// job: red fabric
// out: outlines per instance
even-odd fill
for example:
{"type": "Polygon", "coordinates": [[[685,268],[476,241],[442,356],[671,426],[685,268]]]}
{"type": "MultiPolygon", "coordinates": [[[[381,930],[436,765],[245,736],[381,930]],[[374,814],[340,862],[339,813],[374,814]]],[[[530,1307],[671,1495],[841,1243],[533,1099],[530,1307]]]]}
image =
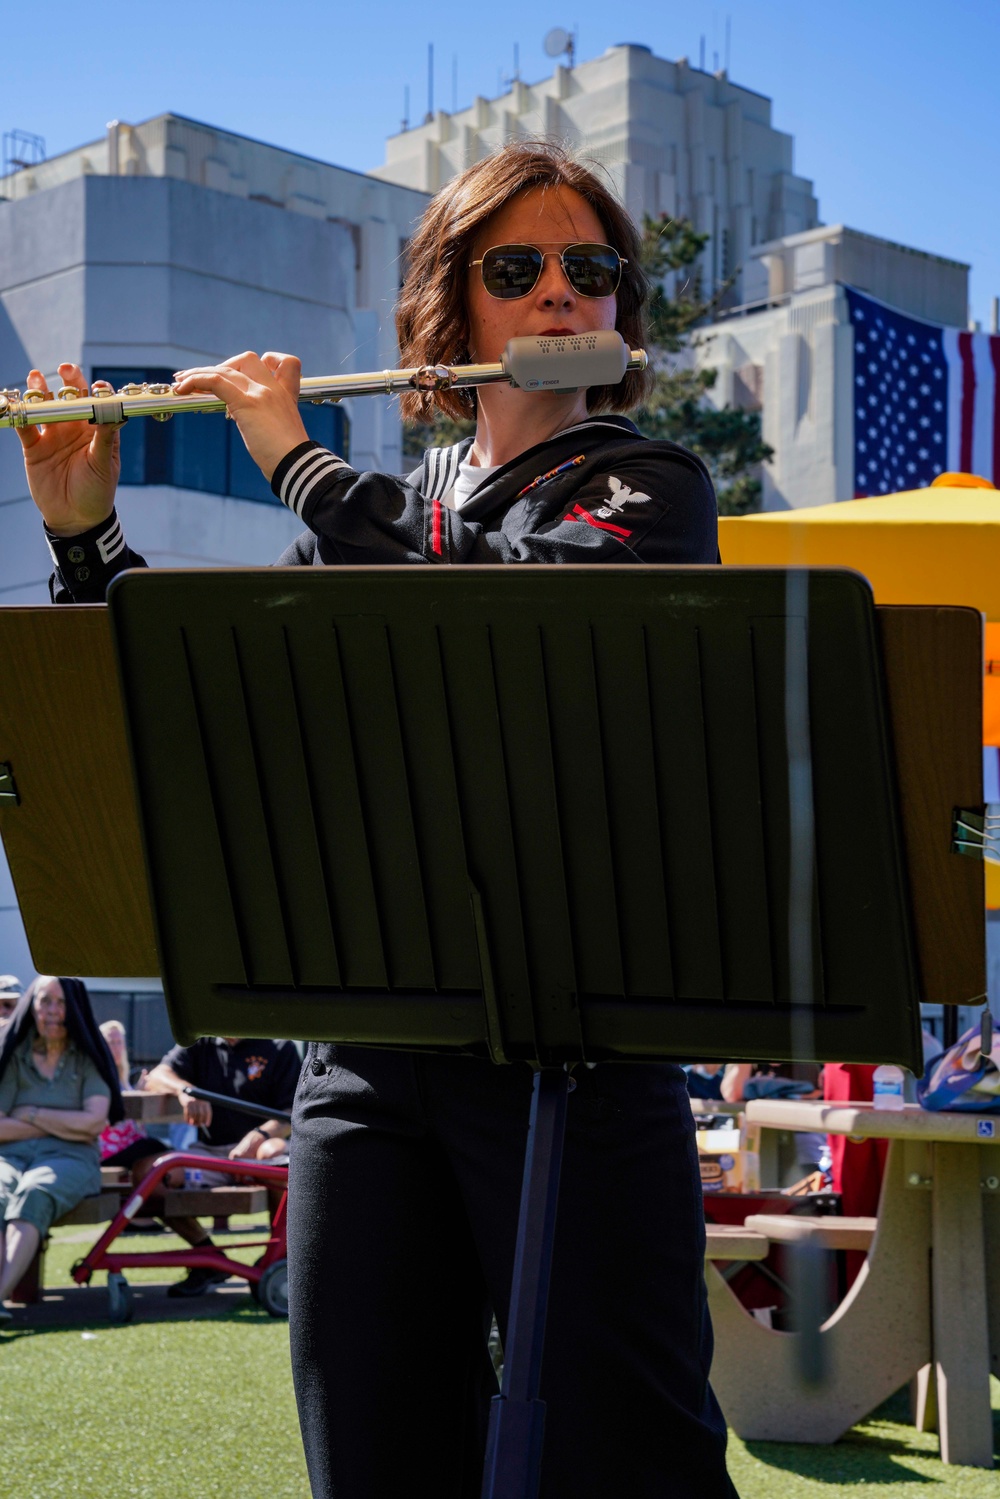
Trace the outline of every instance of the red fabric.
{"type": "MultiPolygon", "coordinates": [[[[852,1141],[842,1135],[832,1135],[828,1137],[831,1152],[833,1190],[841,1194],[844,1216],[877,1216],[879,1199],[888,1146],[885,1140],[852,1141]]],[[[824,1099],[828,1102],[870,1102],[873,1098],[873,1077],[875,1069],[873,1065],[827,1063],[824,1068],[824,1099]]],[[[859,1251],[846,1251],[847,1284],[852,1285],[864,1262],[865,1254],[859,1251]]]]}
{"type": "Polygon", "coordinates": [[[962,366],[962,394],[959,467],[962,472],[969,473],[973,472],[973,433],[976,381],[975,367],[971,333],[963,332],[958,335],[958,345],[962,366]]]}
{"type": "Polygon", "coordinates": [[[143,1138],[143,1131],[134,1120],[125,1119],[116,1124],[107,1126],[98,1137],[100,1156],[102,1160],[116,1154],[137,1140],[143,1138]]]}
{"type": "Polygon", "coordinates": [[[569,521],[580,521],[588,524],[595,528],[604,530],[622,538],[627,538],[633,535],[631,531],[597,519],[578,504],[574,504],[573,511],[565,517],[569,521]]]}

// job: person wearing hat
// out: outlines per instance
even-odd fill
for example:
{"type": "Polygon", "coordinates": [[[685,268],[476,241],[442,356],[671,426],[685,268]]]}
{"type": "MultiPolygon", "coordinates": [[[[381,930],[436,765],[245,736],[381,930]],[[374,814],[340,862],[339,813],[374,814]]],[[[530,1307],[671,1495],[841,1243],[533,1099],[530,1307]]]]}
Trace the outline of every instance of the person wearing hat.
{"type": "Polygon", "coordinates": [[[83,1199],[100,1191],[100,1159],[97,1139],[106,1124],[124,1117],[117,1071],[94,1019],[85,986],[77,978],[37,977],[19,1001],[0,1038],[0,1215],[4,1230],[0,1242],[0,1321],[11,1320],[2,1304],[23,1277],[51,1224],[83,1199]]]}
{"type": "Polygon", "coordinates": [[[15,976],[10,974],[0,975],[0,1032],[12,1016],[22,993],[22,989],[19,979],[15,976]]]}

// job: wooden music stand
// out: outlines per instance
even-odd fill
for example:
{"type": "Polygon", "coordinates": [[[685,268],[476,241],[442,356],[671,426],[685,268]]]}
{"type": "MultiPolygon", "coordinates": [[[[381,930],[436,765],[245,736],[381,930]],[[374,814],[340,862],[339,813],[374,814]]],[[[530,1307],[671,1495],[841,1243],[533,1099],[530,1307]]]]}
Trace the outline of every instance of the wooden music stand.
{"type": "MultiPolygon", "coordinates": [[[[867,583],[846,570],[809,573],[806,610],[789,622],[783,569],[623,568],[316,569],[127,573],[114,582],[109,599],[164,987],[175,1035],[289,1035],[403,1049],[465,1051],[536,1067],[503,1390],[493,1409],[486,1493],[494,1499],[535,1493],[542,1435],[538,1380],[568,1073],[574,1062],[622,1059],[792,1059],[806,1018],[817,1058],[900,1063],[921,1071],[919,999],[975,1004],[986,990],[982,867],[952,853],[956,809],[981,804],[981,619],[972,609],[875,610],[867,583]],[[786,642],[807,641],[814,836],[808,1004],[794,994],[789,955],[790,841],[786,642]]],[[[29,757],[20,708],[7,696],[0,743],[22,803],[0,809],[0,822],[37,960],[63,953],[70,920],[46,911],[55,874],[37,820],[57,748],[34,726],[38,762],[29,757]]],[[[119,720],[107,687],[92,717],[110,729],[107,760],[76,768],[80,852],[122,821],[106,893],[142,887],[128,793],[121,779],[96,828],[86,800],[92,774],[121,774],[119,720]]],[[[96,917],[92,882],[86,880],[91,959],[110,974],[123,957],[113,908],[96,917]]],[[[141,917],[127,957],[134,974],[154,961],[141,917]]],[[[92,645],[103,610],[31,611],[83,624],[92,645]]],[[[94,750],[68,714],[64,686],[57,704],[69,741],[94,750]]]]}

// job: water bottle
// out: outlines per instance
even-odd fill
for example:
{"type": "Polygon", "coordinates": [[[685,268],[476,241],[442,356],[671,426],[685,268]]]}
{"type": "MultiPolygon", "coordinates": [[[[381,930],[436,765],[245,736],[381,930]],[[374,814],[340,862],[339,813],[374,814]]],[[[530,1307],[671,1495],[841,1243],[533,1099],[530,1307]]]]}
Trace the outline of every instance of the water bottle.
{"type": "Polygon", "coordinates": [[[199,1190],[203,1188],[204,1184],[204,1171],[200,1168],[193,1168],[187,1167],[184,1171],[184,1186],[186,1190],[199,1190]]]}
{"type": "Polygon", "coordinates": [[[873,1077],[873,1107],[877,1110],[903,1110],[905,1101],[904,1096],[905,1081],[903,1070],[896,1065],[882,1065],[875,1069],[873,1077]]]}

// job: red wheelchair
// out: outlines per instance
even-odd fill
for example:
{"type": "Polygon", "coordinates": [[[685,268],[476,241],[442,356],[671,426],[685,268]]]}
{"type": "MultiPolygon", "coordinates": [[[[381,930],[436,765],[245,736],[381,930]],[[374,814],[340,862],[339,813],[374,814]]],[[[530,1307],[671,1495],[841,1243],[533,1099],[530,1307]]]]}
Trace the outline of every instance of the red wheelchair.
{"type": "MultiPolygon", "coordinates": [[[[142,1181],[127,1198],[88,1254],[74,1265],[71,1273],[76,1284],[87,1285],[95,1271],[108,1271],[108,1320],[119,1325],[131,1321],[134,1310],[133,1293],[124,1273],[126,1269],[158,1267],[186,1270],[201,1267],[246,1280],[251,1295],[274,1318],[288,1317],[286,1235],[287,1184],[288,1174],[287,1158],[264,1162],[241,1159],[212,1158],[185,1151],[170,1151],[158,1156],[142,1181]],[[137,1214],[141,1216],[150,1198],[161,1191],[164,1179],[172,1170],[188,1168],[203,1171],[209,1163],[211,1171],[281,1189],[281,1197],[273,1214],[268,1238],[240,1243],[240,1248],[263,1248],[263,1254],[252,1264],[245,1264],[216,1245],[173,1250],[111,1252],[110,1247],[137,1214]]],[[[277,1118],[289,1123],[291,1115],[191,1086],[184,1090],[192,1096],[258,1118],[277,1118]]]]}

